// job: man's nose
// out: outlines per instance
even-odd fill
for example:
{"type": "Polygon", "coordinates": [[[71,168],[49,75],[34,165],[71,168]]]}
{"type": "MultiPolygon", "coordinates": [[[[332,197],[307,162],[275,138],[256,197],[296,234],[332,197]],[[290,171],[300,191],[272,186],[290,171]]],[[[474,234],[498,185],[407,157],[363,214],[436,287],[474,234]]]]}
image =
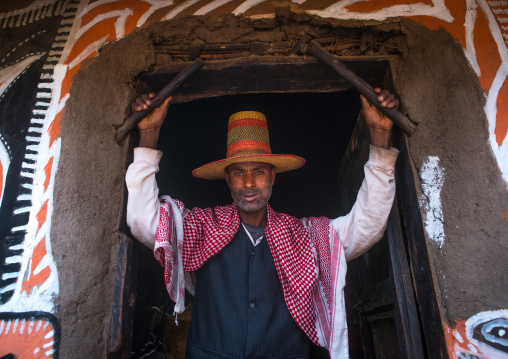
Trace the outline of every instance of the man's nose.
{"type": "Polygon", "coordinates": [[[255,187],[255,183],[253,174],[251,173],[247,173],[245,176],[244,184],[245,188],[251,188],[255,187]]]}

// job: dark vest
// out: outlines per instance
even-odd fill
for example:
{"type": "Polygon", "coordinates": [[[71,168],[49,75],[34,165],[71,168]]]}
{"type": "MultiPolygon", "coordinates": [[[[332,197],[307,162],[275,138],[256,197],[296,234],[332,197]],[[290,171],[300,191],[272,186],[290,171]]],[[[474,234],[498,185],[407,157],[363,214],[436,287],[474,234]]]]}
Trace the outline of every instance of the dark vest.
{"type": "Polygon", "coordinates": [[[302,330],[296,324],[288,310],[282,293],[281,286],[269,246],[265,237],[255,248],[241,225],[239,230],[229,244],[220,252],[209,260],[196,272],[197,276],[196,291],[193,304],[192,317],[186,352],[186,359],[229,358],[262,358],[266,359],[285,358],[308,359],[310,341],[302,330]]]}

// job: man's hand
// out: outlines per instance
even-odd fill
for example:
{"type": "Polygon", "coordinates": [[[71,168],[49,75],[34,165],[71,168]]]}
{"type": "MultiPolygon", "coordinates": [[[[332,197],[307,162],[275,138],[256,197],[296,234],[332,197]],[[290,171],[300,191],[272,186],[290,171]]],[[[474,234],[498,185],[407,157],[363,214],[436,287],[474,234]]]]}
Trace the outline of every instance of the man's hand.
{"type": "MultiPolygon", "coordinates": [[[[362,111],[365,119],[370,130],[371,138],[371,144],[374,146],[388,149],[391,130],[393,123],[388,117],[381,112],[362,95],[360,95],[362,106],[362,111]]],[[[391,108],[398,108],[399,102],[388,90],[383,90],[376,87],[375,91],[378,95],[378,100],[382,107],[391,108]]]]}
{"type": "MultiPolygon", "coordinates": [[[[169,97],[166,101],[148,115],[141,121],[137,125],[140,135],[140,140],[139,147],[146,147],[156,149],[160,129],[165,119],[172,97],[169,97]]],[[[155,96],[154,92],[149,94],[145,94],[137,98],[136,99],[131,106],[133,111],[140,111],[145,110],[152,104],[152,100],[155,96]]]]}

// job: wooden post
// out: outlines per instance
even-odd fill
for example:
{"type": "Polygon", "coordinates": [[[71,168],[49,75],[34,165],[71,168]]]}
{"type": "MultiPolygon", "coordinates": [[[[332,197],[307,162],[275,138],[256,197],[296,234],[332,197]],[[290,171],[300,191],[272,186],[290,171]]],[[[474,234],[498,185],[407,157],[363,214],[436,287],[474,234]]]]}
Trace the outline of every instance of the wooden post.
{"type": "Polygon", "coordinates": [[[416,129],[417,125],[395,108],[390,108],[382,107],[377,99],[378,95],[374,91],[371,85],[366,82],[348,68],[336,57],[330,54],[314,41],[311,41],[307,49],[307,52],[313,55],[340,75],[352,85],[385,115],[390,118],[393,122],[403,129],[403,130],[409,137],[416,129]]]}
{"type": "Polygon", "coordinates": [[[181,84],[202,68],[204,64],[202,60],[199,59],[183,70],[177,75],[160,91],[156,95],[152,100],[152,104],[145,110],[137,112],[133,112],[116,131],[115,139],[119,144],[126,136],[138,123],[166,100],[170,95],[174,93],[181,84]]]}

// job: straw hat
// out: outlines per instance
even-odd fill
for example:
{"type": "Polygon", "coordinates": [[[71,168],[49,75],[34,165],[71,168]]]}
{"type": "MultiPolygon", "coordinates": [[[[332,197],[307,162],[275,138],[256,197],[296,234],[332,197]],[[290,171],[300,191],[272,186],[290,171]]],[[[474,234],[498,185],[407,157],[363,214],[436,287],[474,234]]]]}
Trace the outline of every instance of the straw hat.
{"type": "Polygon", "coordinates": [[[277,173],[283,172],[299,168],[305,164],[305,160],[300,157],[292,155],[284,155],[272,154],[270,147],[266,118],[262,113],[254,111],[242,111],[234,114],[229,118],[228,127],[226,158],[202,166],[196,169],[192,172],[195,177],[206,179],[224,179],[226,175],[224,171],[226,167],[234,163],[245,162],[260,162],[272,164],[276,169],[277,173]]]}

